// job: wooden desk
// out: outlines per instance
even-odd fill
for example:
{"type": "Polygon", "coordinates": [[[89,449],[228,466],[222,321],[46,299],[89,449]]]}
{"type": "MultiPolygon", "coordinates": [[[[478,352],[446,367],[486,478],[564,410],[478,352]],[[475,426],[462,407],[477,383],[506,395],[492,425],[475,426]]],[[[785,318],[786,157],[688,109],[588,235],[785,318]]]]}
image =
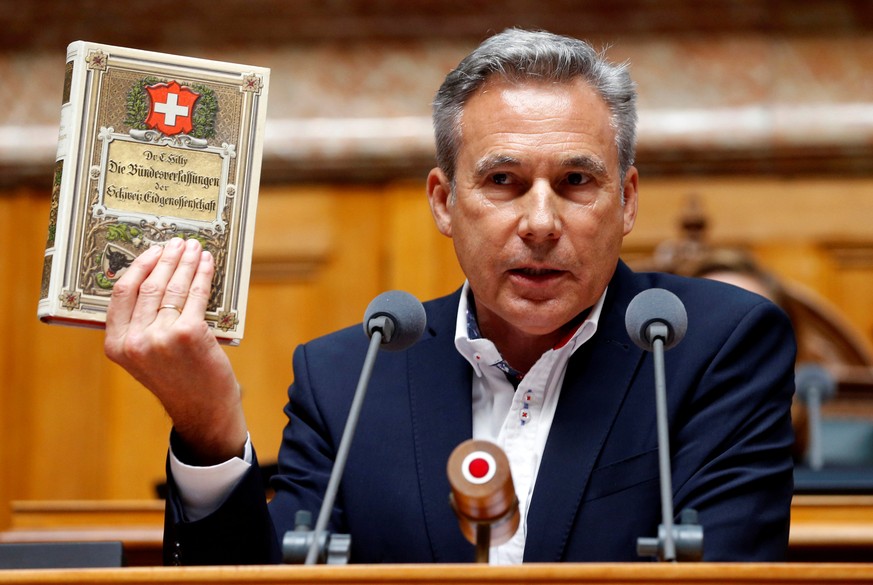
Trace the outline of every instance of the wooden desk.
{"type": "Polygon", "coordinates": [[[12,517],[10,529],[0,533],[0,542],[88,542],[119,541],[123,543],[125,559],[128,566],[157,566],[162,564],[161,550],[163,531],[164,502],[157,500],[127,501],[17,501],[12,503],[12,517]]]}
{"type": "MultiPolygon", "coordinates": [[[[11,529],[0,533],[0,542],[66,542],[121,541],[124,545],[126,561],[129,566],[156,566],[162,564],[161,553],[164,502],[156,501],[66,501],[14,502],[11,529]]],[[[873,496],[809,496],[795,496],[793,503],[789,558],[793,562],[873,562],[873,496]]]]}
{"type": "Polygon", "coordinates": [[[837,496],[814,495],[794,496],[792,504],[790,543],[790,559],[800,561],[850,561],[873,562],[873,496],[865,495],[837,496]]]}
{"type": "Polygon", "coordinates": [[[417,584],[462,585],[538,584],[543,585],[595,584],[606,585],[631,584],[685,584],[689,585],[762,584],[773,585],[848,584],[873,583],[873,565],[867,564],[645,564],[630,563],[626,564],[532,564],[513,567],[491,567],[483,565],[367,565],[332,567],[273,566],[182,568],[169,567],[77,570],[22,570],[0,571],[0,583],[20,585],[69,585],[75,583],[94,585],[153,585],[172,584],[195,585],[249,585],[306,584],[329,585],[417,584]]]}

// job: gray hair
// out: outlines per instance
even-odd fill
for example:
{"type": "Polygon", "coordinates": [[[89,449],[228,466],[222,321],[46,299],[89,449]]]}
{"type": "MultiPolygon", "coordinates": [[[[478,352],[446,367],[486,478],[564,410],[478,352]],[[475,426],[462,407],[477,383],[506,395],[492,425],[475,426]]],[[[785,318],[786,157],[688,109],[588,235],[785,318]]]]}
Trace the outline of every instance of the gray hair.
{"type": "Polygon", "coordinates": [[[456,161],[461,141],[461,117],[466,101],[495,74],[513,83],[530,79],[566,83],[580,77],[604,100],[611,113],[611,124],[615,128],[621,183],[634,162],[637,118],[635,85],[629,76],[627,63],[616,65],[606,60],[604,55],[583,41],[542,31],[509,29],[487,39],[447,75],[433,102],[433,121],[436,144],[437,163],[454,186],[456,161]]]}

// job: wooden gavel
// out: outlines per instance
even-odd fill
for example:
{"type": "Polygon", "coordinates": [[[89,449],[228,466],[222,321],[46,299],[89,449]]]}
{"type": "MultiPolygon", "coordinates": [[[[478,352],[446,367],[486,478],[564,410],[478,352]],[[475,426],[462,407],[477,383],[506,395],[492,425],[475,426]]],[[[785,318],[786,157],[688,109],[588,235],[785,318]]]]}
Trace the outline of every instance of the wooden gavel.
{"type": "Polygon", "coordinates": [[[502,449],[489,441],[470,439],[456,447],[448,460],[447,473],[452,490],[450,502],[458,518],[462,534],[477,547],[477,562],[488,562],[488,547],[502,544],[509,540],[517,531],[520,521],[517,498],[515,492],[508,460],[502,449]]]}

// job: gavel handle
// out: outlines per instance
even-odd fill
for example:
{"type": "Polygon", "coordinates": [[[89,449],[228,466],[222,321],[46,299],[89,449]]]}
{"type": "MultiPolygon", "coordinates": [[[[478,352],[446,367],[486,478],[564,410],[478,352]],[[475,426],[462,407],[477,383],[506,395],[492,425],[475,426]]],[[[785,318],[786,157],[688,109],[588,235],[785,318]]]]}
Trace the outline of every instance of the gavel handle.
{"type": "Polygon", "coordinates": [[[489,554],[491,542],[491,524],[486,522],[476,524],[476,562],[487,564],[489,563],[489,554]]]}

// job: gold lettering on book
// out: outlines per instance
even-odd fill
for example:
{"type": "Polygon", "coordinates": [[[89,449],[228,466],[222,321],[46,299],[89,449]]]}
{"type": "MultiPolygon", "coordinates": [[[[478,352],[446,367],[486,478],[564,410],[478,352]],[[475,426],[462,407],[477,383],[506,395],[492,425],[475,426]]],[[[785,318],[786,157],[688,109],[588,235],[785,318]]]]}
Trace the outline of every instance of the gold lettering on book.
{"type": "Polygon", "coordinates": [[[109,143],[104,169],[103,205],[108,209],[126,213],[166,216],[200,222],[216,222],[221,212],[220,208],[223,162],[222,156],[215,152],[173,148],[168,146],[146,145],[136,142],[114,140],[109,143]]]}

